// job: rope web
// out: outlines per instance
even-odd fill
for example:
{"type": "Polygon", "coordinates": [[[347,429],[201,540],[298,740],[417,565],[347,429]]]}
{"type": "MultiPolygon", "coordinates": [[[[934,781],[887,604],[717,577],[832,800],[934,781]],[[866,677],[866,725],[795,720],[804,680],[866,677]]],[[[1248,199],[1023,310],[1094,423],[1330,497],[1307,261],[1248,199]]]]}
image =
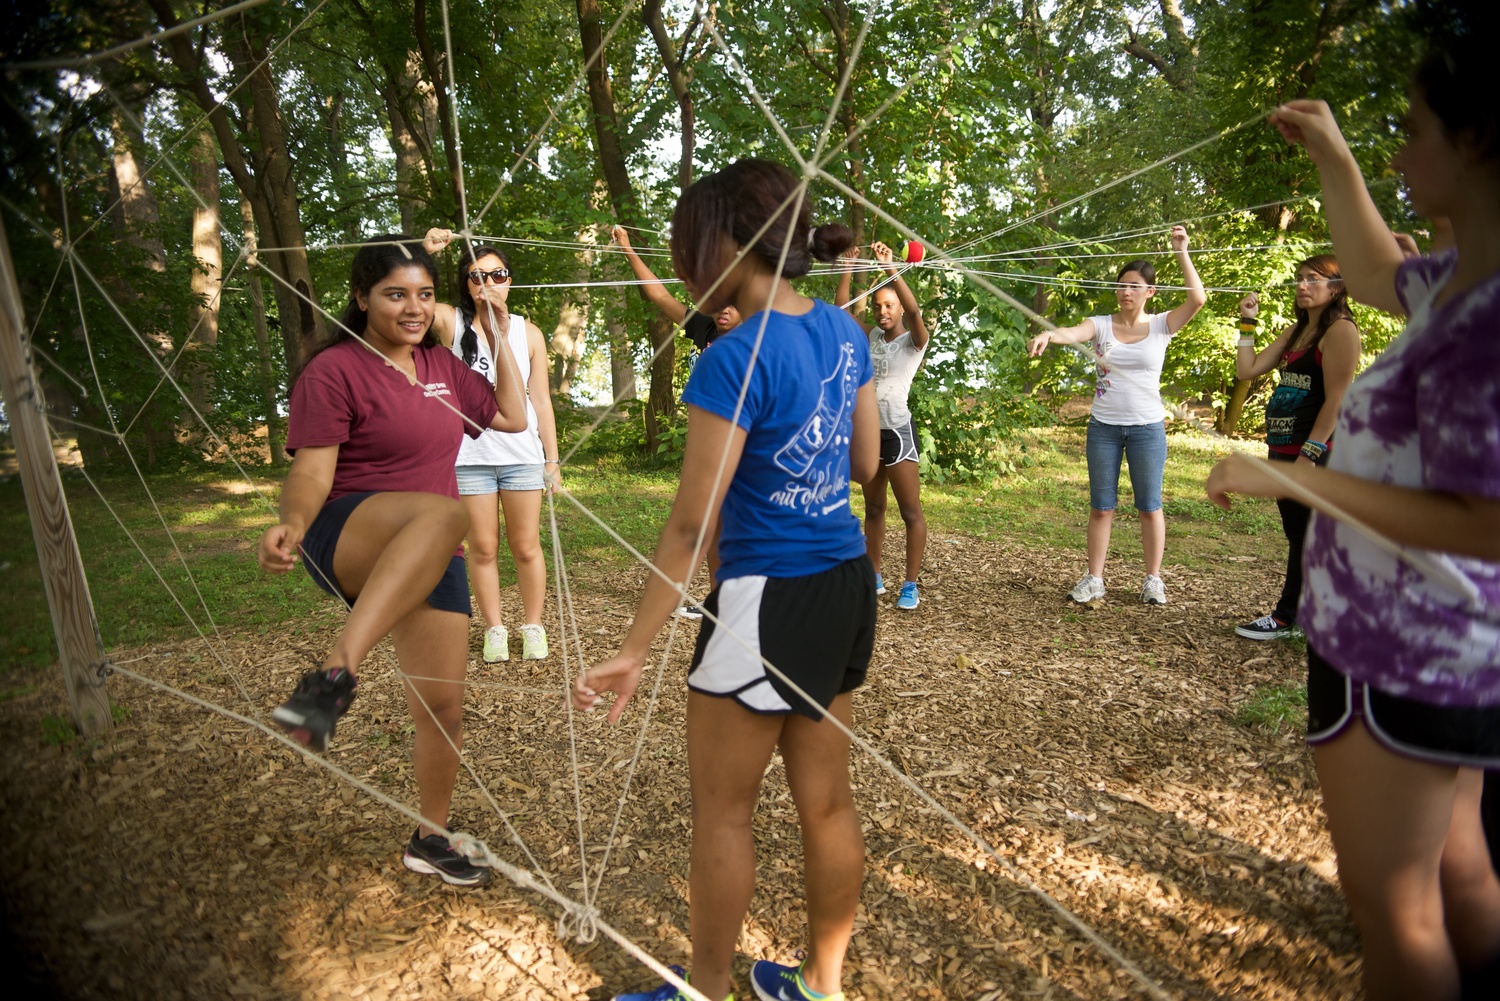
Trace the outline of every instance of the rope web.
{"type": "MultiPolygon", "coordinates": [[[[146,491],[156,522],[171,542],[173,559],[185,574],[192,593],[187,599],[171,585],[98,483],[84,471],[84,478],[170,597],[246,707],[243,713],[187,692],[117,663],[112,666],[115,674],[261,731],[267,738],[368,795],[396,813],[450,834],[442,825],[336,765],[325,756],[313,754],[266,723],[227,651],[227,644],[172,529],[130,447],[128,437],[150,401],[169,387],[191,410],[194,419],[223,453],[263,506],[274,515],[276,509],[195,405],[174,371],[193,338],[190,333],[174,356],[164,360],[80,256],[78,246],[129,193],[122,192],[118,201],[75,235],[67,216],[57,267],[39,306],[26,346],[81,390],[97,392],[101,400],[109,397],[96,361],[84,303],[85,282],[107,304],[159,371],[157,383],[135,414],[121,424],[111,407],[103,407],[109,419],[109,428],[88,427],[82,422],[43,411],[48,419],[106,435],[121,445],[139,482],[146,491]],[[82,376],[69,372],[30,343],[66,268],[72,286],[81,329],[90,358],[90,371],[82,376]]],[[[597,843],[598,862],[591,864],[581,772],[584,749],[574,710],[567,707],[567,695],[579,673],[586,668],[578,611],[552,490],[546,493],[546,512],[550,538],[558,630],[556,654],[558,685],[553,689],[483,681],[451,682],[473,687],[546,698],[562,697],[576,830],[581,895],[572,897],[558,889],[561,874],[549,873],[491,790],[491,784],[475,765],[470,755],[447,738],[470,780],[496,816],[508,839],[526,860],[525,869],[505,860],[484,842],[471,836],[453,835],[454,846],[509,879],[514,885],[543,897],[558,909],[557,934],[587,942],[602,934],[616,942],[633,957],[691,997],[708,1001],[658,960],[605,920],[600,902],[611,854],[619,844],[626,808],[660,698],[666,671],[677,643],[679,617],[672,617],[653,669],[620,786],[607,831],[597,843]]],[[[921,264],[901,264],[898,274],[915,267],[962,277],[1046,330],[1056,326],[997,285],[995,280],[1110,288],[1114,283],[1026,274],[1001,268],[1013,262],[1128,257],[1141,251],[1085,251],[1086,247],[1109,246],[1160,234],[1167,225],[1122,230],[1086,238],[1058,239],[1054,229],[1045,241],[1032,246],[984,254],[974,249],[1126,182],[1262,120],[1259,114],[1211,134],[1185,148],[1120,177],[1108,181],[1053,208],[1022,218],[946,251],[836,175],[830,168],[847,146],[906,94],[916,81],[915,75],[897,88],[838,142],[831,142],[834,125],[879,5],[873,1],[864,5],[859,29],[845,70],[832,97],[826,117],[808,154],[793,140],[724,37],[711,11],[703,23],[708,36],[751,102],[762,113],[800,173],[800,183],[778,212],[798,213],[815,183],[829,186],[907,238],[923,242],[929,256],[921,264]]],[[[992,859],[1011,880],[1034,896],[1076,934],[1129,976],[1143,993],[1155,998],[1170,997],[1160,983],[1000,852],[894,763],[867,739],[824,711],[822,716],[842,731],[875,765],[975,846],[984,857],[992,859]]],[[[558,120],[560,110],[577,97],[588,70],[637,7],[637,0],[630,0],[606,32],[599,50],[581,66],[541,127],[532,136],[494,192],[471,217],[463,167],[462,147],[448,3],[444,0],[441,5],[446,68],[450,90],[454,149],[459,165],[457,176],[462,239],[470,249],[477,242],[580,251],[583,244],[552,240],[535,240],[477,234],[475,230],[498,201],[512,177],[524,166],[558,120]]],[[[236,253],[218,285],[219,291],[238,270],[252,268],[268,275],[336,325],[343,326],[338,319],[264,263],[263,254],[295,248],[247,248],[236,234],[221,224],[221,236],[236,253]]],[[[575,493],[563,486],[555,492],[589,521],[600,528],[646,570],[664,580],[679,593],[679,603],[688,600],[687,581],[673,580],[575,493]]],[[[141,181],[162,166],[174,174],[189,193],[198,194],[170,155],[186,138],[196,133],[208,117],[204,116],[162,148],[160,155],[141,172],[141,181]]],[[[426,712],[437,718],[413,682],[433,682],[449,680],[405,673],[383,643],[372,652],[406,688],[414,692],[426,712]]],[[[328,0],[320,0],[219,103],[225,102],[322,11],[328,0]]],[[[735,409],[735,418],[743,408],[769,318],[770,301],[762,312],[735,409]]],[[[582,442],[616,410],[624,399],[616,398],[604,408],[561,460],[566,466],[582,442]]],[[[622,287],[640,284],[632,279],[513,286],[517,288],[555,288],[581,286],[622,287]]],[[[956,30],[951,40],[938,51],[939,58],[952,52],[962,38],[992,13],[988,8],[956,30]]],[[[1185,223],[1252,211],[1314,197],[1310,195],[1180,220],[1185,223]]],[[[19,219],[45,236],[51,235],[44,226],[2,196],[2,203],[19,219]]],[[[752,646],[705,608],[702,616],[715,623],[716,628],[754,653],[752,646]]],[[[304,251],[345,250],[370,244],[357,242],[309,243],[304,251]]],[[[761,658],[763,666],[798,696],[807,695],[773,663],[761,658]]],[[[727,471],[729,452],[727,445],[719,459],[712,496],[717,496],[727,471]]],[[[1264,248],[1252,246],[1228,246],[1194,250],[1200,254],[1245,252],[1264,248]]],[[[706,511],[696,542],[696,551],[701,555],[713,511],[706,511]]],[[[776,220],[775,215],[729,266],[736,265],[776,220]]],[[[723,280],[723,274],[689,310],[697,313],[723,280]]],[[[853,270],[884,275],[873,262],[853,262],[853,270]]],[[[590,243],[588,251],[604,254],[619,252],[617,248],[590,243]]],[[[66,178],[63,149],[56,149],[59,177],[66,178]]],[[[509,352],[496,349],[497,362],[514,366],[509,352]]],[[[663,258],[667,252],[642,248],[641,255],[663,258]]],[[[777,270],[779,275],[790,247],[783,244],[777,270]]],[[[308,563],[317,573],[331,579],[330,569],[308,563]]],[[[220,12],[219,17],[252,5],[246,2],[220,12]]],[[[173,30],[187,30],[210,19],[202,18],[173,30]]],[[[435,403],[458,411],[445,398],[431,397],[435,403]]],[[[130,116],[128,105],[114,97],[120,111],[130,116]]],[[[1212,291],[1248,291],[1252,290],[1219,286],[1212,291]]],[[[833,269],[818,269],[814,274],[833,274],[833,269]]],[[[357,335],[353,336],[372,351],[376,350],[357,335]]],[[[651,361],[664,348],[664,344],[653,351],[651,361]]],[[[795,229],[788,227],[788,240],[795,229]]]]}

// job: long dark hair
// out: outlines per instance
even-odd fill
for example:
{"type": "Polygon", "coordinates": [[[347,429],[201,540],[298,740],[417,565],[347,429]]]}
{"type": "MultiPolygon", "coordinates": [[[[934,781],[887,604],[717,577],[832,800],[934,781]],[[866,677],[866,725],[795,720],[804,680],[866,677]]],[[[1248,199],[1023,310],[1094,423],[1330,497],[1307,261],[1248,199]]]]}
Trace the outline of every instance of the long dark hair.
{"type": "MultiPolygon", "coordinates": [[[[1304,268],[1310,269],[1328,282],[1333,290],[1333,296],[1323,309],[1311,340],[1302,351],[1315,350],[1331,325],[1339,319],[1354,319],[1348,303],[1348,295],[1336,257],[1330,254],[1322,254],[1308,258],[1298,264],[1293,274],[1299,273],[1304,268]]],[[[1290,348],[1307,327],[1311,315],[1306,309],[1296,307],[1297,319],[1287,343],[1290,348]]]]}
{"type": "MultiPolygon", "coordinates": [[[[350,299],[342,315],[325,340],[312,351],[299,370],[299,374],[316,355],[329,348],[364,334],[368,321],[367,311],[359,307],[355,292],[368,297],[374,286],[398,267],[416,265],[426,270],[436,287],[438,279],[436,264],[420,242],[405,234],[382,234],[373,237],[357,251],[351,265],[350,286],[350,299]]],[[[424,348],[436,346],[440,343],[430,326],[421,343],[424,348]]]]}
{"type": "MultiPolygon", "coordinates": [[[[498,257],[506,269],[511,272],[511,281],[515,280],[515,270],[507,254],[497,247],[478,243],[466,243],[460,255],[458,265],[457,309],[461,319],[463,328],[459,341],[462,357],[466,365],[472,366],[478,356],[478,343],[477,334],[473,327],[473,322],[477,314],[477,306],[469,288],[468,273],[476,267],[478,259],[488,256],[498,257]]],[[[504,335],[500,332],[496,332],[496,338],[504,335]]]]}
{"type": "Polygon", "coordinates": [[[1500,111],[1493,100],[1481,96],[1493,91],[1494,81],[1491,63],[1495,32],[1500,29],[1500,16],[1492,0],[1419,0],[1412,9],[1417,28],[1426,40],[1424,56],[1414,75],[1413,85],[1453,139],[1467,137],[1474,143],[1481,158],[1492,163],[1500,157],[1500,111]]]}
{"type": "Polygon", "coordinates": [[[788,200],[799,184],[797,177],[783,165],[763,159],[744,158],[695,182],[680,196],[672,220],[671,256],[676,274],[696,290],[705,290],[719,278],[719,248],[726,237],[745,247],[762,227],[767,227],[750,250],[774,268],[781,259],[784,246],[786,254],[781,276],[794,279],[808,274],[813,259],[831,263],[854,243],[852,231],[839,223],[812,227],[809,199],[805,198],[794,217],[788,200]]]}

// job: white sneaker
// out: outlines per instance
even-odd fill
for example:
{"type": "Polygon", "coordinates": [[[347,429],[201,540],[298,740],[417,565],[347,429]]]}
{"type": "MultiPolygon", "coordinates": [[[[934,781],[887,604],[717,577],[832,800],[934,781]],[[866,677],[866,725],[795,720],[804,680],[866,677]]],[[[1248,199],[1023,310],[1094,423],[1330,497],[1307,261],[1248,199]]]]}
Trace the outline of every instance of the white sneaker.
{"type": "Polygon", "coordinates": [[[687,620],[702,620],[701,604],[696,600],[690,596],[685,599],[683,604],[679,605],[674,614],[678,617],[687,620]]]}
{"type": "Polygon", "coordinates": [[[1159,576],[1151,575],[1145,575],[1141,596],[1141,600],[1143,604],[1162,605],[1166,604],[1166,599],[1164,583],[1159,576]]]}
{"type": "Polygon", "coordinates": [[[1103,597],[1106,592],[1103,580],[1090,573],[1086,573],[1068,594],[1069,599],[1080,604],[1084,604],[1103,597]]]}
{"type": "Polygon", "coordinates": [[[538,660],[545,659],[549,652],[546,634],[543,626],[539,624],[523,624],[520,629],[523,643],[522,660],[538,660]]]}
{"type": "Polygon", "coordinates": [[[486,663],[504,662],[510,659],[508,644],[508,632],[502,624],[488,628],[485,633],[483,648],[483,658],[486,663]]]}

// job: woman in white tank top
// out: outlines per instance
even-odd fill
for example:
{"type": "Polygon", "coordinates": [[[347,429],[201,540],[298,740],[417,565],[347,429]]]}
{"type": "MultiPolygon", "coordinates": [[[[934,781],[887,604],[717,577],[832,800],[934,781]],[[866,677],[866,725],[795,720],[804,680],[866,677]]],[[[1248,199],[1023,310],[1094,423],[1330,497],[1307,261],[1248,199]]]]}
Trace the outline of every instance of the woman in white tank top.
{"type": "MultiPolygon", "coordinates": [[[[513,269],[504,252],[493,246],[465,246],[460,259],[458,307],[439,305],[432,327],[439,339],[475,370],[493,381],[498,350],[510,350],[527,391],[527,429],[516,433],[485,432],[477,438],[464,440],[456,460],[459,492],[472,520],[468,537],[470,582],[486,627],[482,657],[488,662],[509,661],[509,635],[502,621],[498,567],[500,514],[503,509],[507,541],[514,563],[523,606],[522,655],[525,660],[544,659],[549,651],[541,619],[546,588],[546,570],[540,538],[540,515],[543,492],[559,484],[559,456],[549,382],[549,366],[545,341],[536,325],[507,309],[513,269]]],[[[424,244],[434,252],[453,240],[451,230],[432,229],[424,244]]]]}
{"type": "Polygon", "coordinates": [[[1167,343],[1206,304],[1206,293],[1188,252],[1188,237],[1184,226],[1173,226],[1169,239],[1188,288],[1185,302],[1165,314],[1148,313],[1145,308],[1156,292],[1154,265],[1143,260],[1129,262],[1119,271],[1115,293],[1120,309],[1114,315],[1094,317],[1073,326],[1042,332],[1027,344],[1031,356],[1039,356],[1049,344],[1091,344],[1096,364],[1096,388],[1086,446],[1090,483],[1090,513],[1087,532],[1087,572],[1069,594],[1069,598],[1083,604],[1104,596],[1103,572],[1109,544],[1122,459],[1128,463],[1134,497],[1140,520],[1146,573],[1140,599],[1147,604],[1165,604],[1165,588],[1159,574],[1164,554],[1165,528],[1161,496],[1166,447],[1160,380],[1167,343]]]}

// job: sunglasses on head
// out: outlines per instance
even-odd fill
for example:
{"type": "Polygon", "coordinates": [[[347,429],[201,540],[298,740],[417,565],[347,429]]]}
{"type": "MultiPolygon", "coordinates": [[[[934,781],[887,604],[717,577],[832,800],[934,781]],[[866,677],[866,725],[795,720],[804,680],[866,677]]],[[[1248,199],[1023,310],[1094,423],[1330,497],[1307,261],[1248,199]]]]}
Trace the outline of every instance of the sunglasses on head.
{"type": "Polygon", "coordinates": [[[501,268],[489,272],[476,270],[470,272],[466,275],[469,283],[477,286],[482,284],[487,277],[492,284],[498,285],[510,277],[511,271],[507,268],[501,268]]]}

